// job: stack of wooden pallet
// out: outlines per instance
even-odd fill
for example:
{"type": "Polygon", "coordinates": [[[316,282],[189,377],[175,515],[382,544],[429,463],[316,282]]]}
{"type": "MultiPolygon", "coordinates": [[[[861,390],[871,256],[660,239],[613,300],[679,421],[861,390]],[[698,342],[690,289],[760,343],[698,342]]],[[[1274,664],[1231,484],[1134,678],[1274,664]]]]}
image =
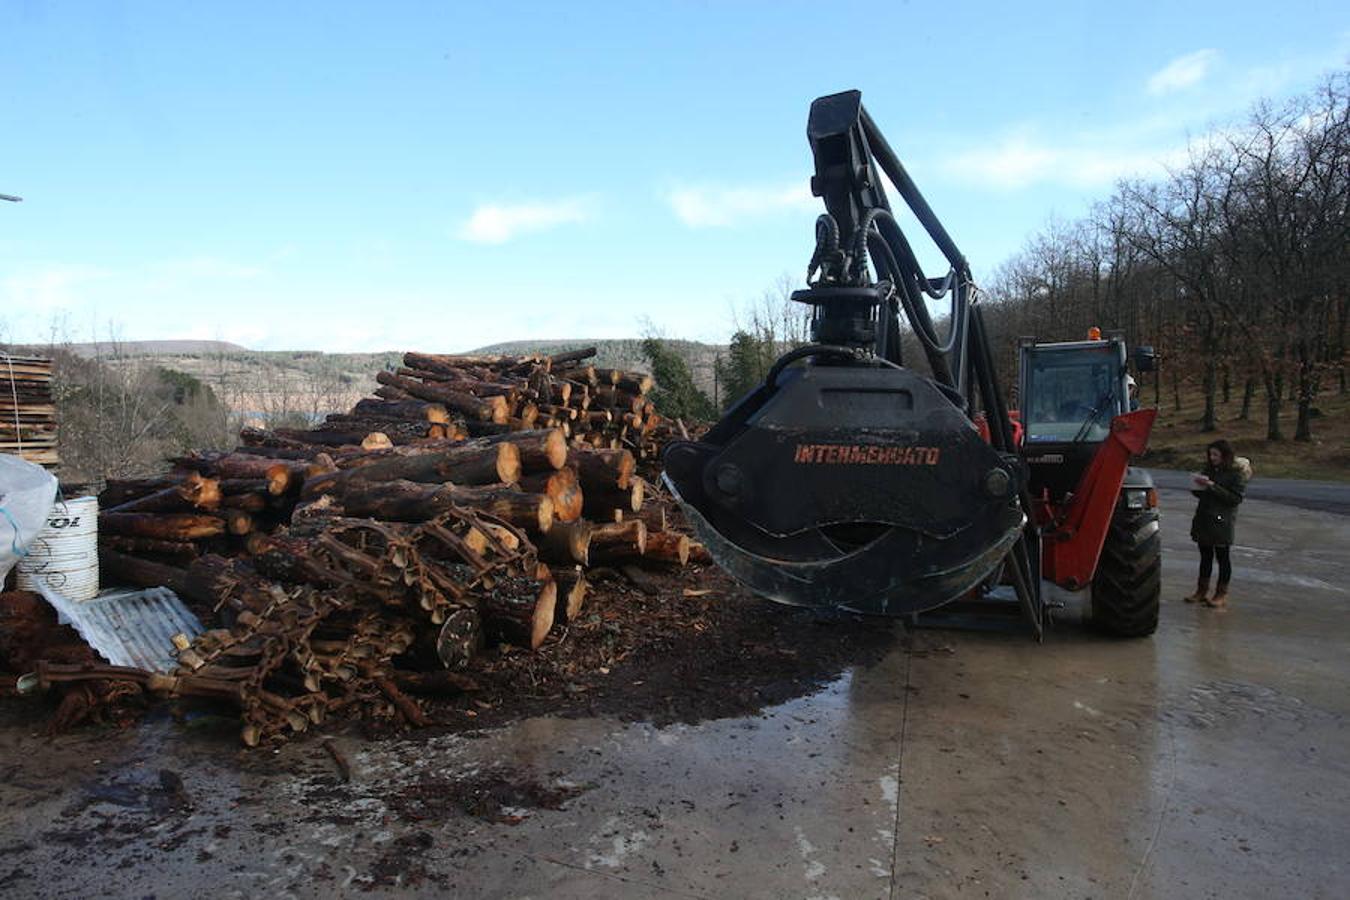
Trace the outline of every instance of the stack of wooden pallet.
{"type": "Polygon", "coordinates": [[[0,352],[0,453],[17,455],[30,462],[54,469],[59,465],[56,414],[51,392],[52,363],[50,359],[25,356],[15,356],[0,352]]]}

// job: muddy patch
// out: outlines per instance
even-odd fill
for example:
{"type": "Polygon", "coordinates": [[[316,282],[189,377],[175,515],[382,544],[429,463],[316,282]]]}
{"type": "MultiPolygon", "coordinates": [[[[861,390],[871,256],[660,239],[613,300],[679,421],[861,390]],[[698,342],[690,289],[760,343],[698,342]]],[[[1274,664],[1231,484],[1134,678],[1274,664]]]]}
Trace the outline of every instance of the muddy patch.
{"type": "Polygon", "coordinates": [[[367,890],[382,887],[396,887],[415,888],[430,883],[445,889],[449,884],[445,875],[433,873],[429,867],[427,857],[436,847],[436,839],[429,831],[417,830],[395,839],[387,850],[380,854],[371,865],[368,875],[360,881],[367,890]]]}
{"type": "Polygon", "coordinates": [[[893,620],[788,607],[751,596],[719,571],[712,568],[650,577],[642,590],[615,576],[596,581],[596,591],[580,618],[534,653],[507,647],[488,652],[466,668],[473,688],[454,695],[424,698],[433,723],[456,730],[498,726],[535,715],[599,716],[664,725],[747,715],[811,692],[838,677],[846,669],[874,664],[896,645],[903,628],[893,620]]]}
{"type": "Polygon", "coordinates": [[[505,767],[496,767],[455,777],[425,777],[405,786],[386,799],[389,809],[405,822],[441,821],[455,815],[468,815],[487,822],[514,825],[525,821],[537,810],[563,810],[568,802],[586,791],[589,787],[557,779],[546,781],[519,770],[505,767]]]}

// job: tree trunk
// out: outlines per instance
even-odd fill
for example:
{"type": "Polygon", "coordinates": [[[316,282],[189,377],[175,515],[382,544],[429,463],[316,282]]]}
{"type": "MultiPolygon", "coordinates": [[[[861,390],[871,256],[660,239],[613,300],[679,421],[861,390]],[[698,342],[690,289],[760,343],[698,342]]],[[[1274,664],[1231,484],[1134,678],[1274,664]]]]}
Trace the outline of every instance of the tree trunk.
{"type": "Polygon", "coordinates": [[[575,621],[582,610],[589,587],[583,568],[579,565],[571,567],[556,567],[551,570],[552,577],[557,585],[558,595],[558,602],[555,609],[555,624],[575,621]]]}
{"type": "Polygon", "coordinates": [[[1281,375],[1267,373],[1263,376],[1267,397],[1267,441],[1279,441],[1283,439],[1281,432],[1279,419],[1282,402],[1283,385],[1281,375]]]}
{"type": "Polygon", "coordinates": [[[631,452],[625,449],[611,450],[591,450],[575,449],[568,458],[575,466],[584,491],[629,488],[635,468],[636,462],[631,452]]]}
{"type": "Polygon", "coordinates": [[[400,367],[395,374],[399,376],[437,384],[459,392],[471,394],[478,397],[504,396],[508,403],[514,403],[519,397],[522,387],[516,384],[477,380],[466,372],[459,370],[440,372],[410,367],[400,367]]]}
{"type": "Polygon", "coordinates": [[[554,472],[534,474],[523,477],[520,484],[522,490],[529,493],[544,494],[552,501],[557,521],[565,523],[575,521],[583,515],[585,499],[575,471],[570,468],[564,468],[554,472]]]}
{"type": "Polygon", "coordinates": [[[140,588],[167,587],[182,598],[187,596],[187,569],[150,561],[109,549],[100,549],[99,554],[100,579],[103,584],[140,588]]]}
{"type": "Polygon", "coordinates": [[[269,491],[275,495],[282,495],[304,479],[306,463],[298,460],[280,460],[243,453],[205,453],[172,458],[171,462],[177,466],[225,479],[252,478],[265,478],[269,483],[269,491]]]}
{"type": "Polygon", "coordinates": [[[647,540],[646,527],[640,518],[623,522],[596,526],[592,533],[590,547],[590,556],[593,563],[611,562],[634,559],[644,554],[647,540]]]}
{"type": "Polygon", "coordinates": [[[555,520],[552,502],[546,495],[525,493],[504,487],[496,488],[457,488],[453,496],[457,505],[476,508],[496,516],[536,537],[551,530],[555,520]]]}
{"type": "Polygon", "coordinates": [[[645,503],[639,513],[639,517],[646,523],[649,536],[655,532],[664,532],[668,530],[670,525],[665,503],[654,501],[645,503]]]}
{"type": "Polygon", "coordinates": [[[1244,384],[1242,404],[1241,410],[1237,418],[1243,421],[1249,420],[1252,400],[1255,392],[1256,382],[1255,378],[1248,376],[1245,380],[1244,384]]]}
{"type": "Polygon", "coordinates": [[[269,496],[265,491],[232,494],[223,498],[221,505],[224,509],[239,510],[251,514],[261,513],[267,510],[269,506],[268,500],[269,496]]]}
{"type": "Polygon", "coordinates": [[[393,387],[407,395],[431,402],[439,403],[447,408],[479,420],[500,423],[505,422],[509,415],[509,405],[505,397],[497,396],[480,398],[468,393],[451,389],[444,382],[427,384],[385,371],[377,372],[377,380],[381,385],[393,387]]]}
{"type": "Polygon", "coordinates": [[[223,535],[226,531],[226,521],[222,518],[210,515],[194,514],[110,513],[100,514],[98,524],[101,532],[138,537],[145,537],[177,541],[185,541],[223,535]]]}
{"type": "Polygon", "coordinates": [[[254,520],[248,512],[237,508],[224,508],[213,514],[224,522],[226,530],[230,535],[241,536],[246,535],[254,530],[254,520]]]}
{"type": "Polygon", "coordinates": [[[484,592],[479,598],[478,609],[485,635],[492,640],[536,650],[542,645],[555,621],[558,589],[554,581],[541,582],[513,577],[498,579],[492,590],[484,592]]]}
{"type": "Polygon", "coordinates": [[[556,428],[546,428],[510,432],[481,438],[476,442],[483,445],[492,445],[500,443],[510,443],[518,449],[521,471],[527,473],[548,472],[561,469],[566,465],[569,453],[566,438],[562,431],[556,428]]]}
{"type": "Polygon", "coordinates": [[[172,488],[181,484],[184,476],[180,474],[141,479],[108,479],[103,490],[98,495],[100,509],[106,512],[130,501],[168,488],[172,488]]]}
{"type": "Polygon", "coordinates": [[[554,518],[552,503],[546,495],[524,493],[505,486],[479,487],[460,487],[452,484],[428,485],[405,481],[369,481],[357,480],[335,486],[331,493],[346,515],[354,517],[368,517],[391,522],[422,522],[436,517],[456,506],[483,510],[532,533],[545,533],[551,528],[554,518]]]}
{"type": "Polygon", "coordinates": [[[659,562],[682,566],[686,565],[689,559],[691,542],[687,536],[676,532],[647,533],[643,560],[659,562]]]}
{"type": "Polygon", "coordinates": [[[1294,441],[1311,442],[1313,438],[1311,428],[1311,407],[1316,394],[1315,369],[1313,363],[1305,358],[1300,363],[1297,379],[1297,420],[1294,441]]]}
{"type": "Polygon", "coordinates": [[[1294,440],[1300,442],[1312,442],[1311,421],[1311,404],[1307,398],[1300,395],[1297,405],[1296,430],[1294,440]]]}
{"type": "Polygon", "coordinates": [[[302,493],[306,500],[327,492],[340,491],[342,486],[355,481],[378,482],[401,480],[424,482],[450,482],[460,485],[478,485],[517,482],[521,473],[519,450],[510,442],[488,444],[480,442],[465,442],[442,446],[408,447],[354,459],[349,466],[336,472],[312,476],[306,480],[302,493]]]}
{"type": "Polygon", "coordinates": [[[575,564],[590,565],[589,550],[594,526],[585,520],[581,519],[574,522],[556,524],[535,541],[540,559],[550,563],[562,565],[575,564]]]}
{"type": "Polygon", "coordinates": [[[204,477],[195,472],[189,474],[177,484],[125,502],[105,510],[109,513],[157,512],[172,513],[191,512],[198,509],[207,510],[219,508],[222,502],[222,495],[219,480],[204,477]]]}
{"type": "Polygon", "coordinates": [[[358,401],[352,411],[352,415],[378,419],[414,421],[425,421],[433,423],[447,424],[453,421],[443,404],[415,400],[407,401],[385,401],[366,398],[358,401]]]}
{"type": "Polygon", "coordinates": [[[584,490],[584,498],[583,511],[586,516],[598,521],[614,521],[613,511],[620,510],[626,515],[639,512],[642,508],[644,496],[644,483],[639,479],[634,478],[627,490],[615,488],[593,488],[584,490]]]}
{"type": "Polygon", "coordinates": [[[1211,359],[1206,361],[1204,370],[1203,387],[1204,406],[1201,425],[1201,432],[1212,432],[1217,430],[1215,406],[1216,380],[1216,367],[1215,362],[1211,359]]]}
{"type": "Polygon", "coordinates": [[[101,550],[106,548],[119,553],[140,556],[149,555],[186,557],[190,559],[199,556],[202,548],[190,541],[180,541],[118,535],[105,533],[99,535],[99,545],[101,550]]]}
{"type": "Polygon", "coordinates": [[[417,398],[405,391],[390,385],[384,385],[382,384],[372,392],[378,397],[391,402],[398,402],[415,401],[417,398]]]}
{"type": "Polygon", "coordinates": [[[278,434],[294,438],[312,444],[339,446],[346,444],[361,444],[366,436],[375,433],[385,434],[394,445],[402,445],[424,440],[439,440],[447,437],[447,425],[433,422],[370,418],[340,414],[331,414],[318,428],[305,431],[277,429],[278,434]]]}
{"type": "Polygon", "coordinates": [[[560,368],[561,364],[574,363],[597,355],[598,351],[595,346],[575,350],[562,352],[550,356],[550,360],[555,368],[560,368]]]}

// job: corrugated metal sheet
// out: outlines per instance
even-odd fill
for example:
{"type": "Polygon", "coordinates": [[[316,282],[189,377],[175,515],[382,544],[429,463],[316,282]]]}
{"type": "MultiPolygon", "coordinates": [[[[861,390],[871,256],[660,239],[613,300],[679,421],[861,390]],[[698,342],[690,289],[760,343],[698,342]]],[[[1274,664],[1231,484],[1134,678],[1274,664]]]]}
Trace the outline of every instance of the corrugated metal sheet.
{"type": "Polygon", "coordinates": [[[137,667],[148,671],[167,672],[177,667],[172,639],[175,634],[183,634],[192,639],[204,630],[200,623],[173,592],[166,588],[108,591],[89,601],[75,602],[40,584],[41,594],[56,608],[62,622],[70,624],[92,648],[113,665],[137,667]]]}

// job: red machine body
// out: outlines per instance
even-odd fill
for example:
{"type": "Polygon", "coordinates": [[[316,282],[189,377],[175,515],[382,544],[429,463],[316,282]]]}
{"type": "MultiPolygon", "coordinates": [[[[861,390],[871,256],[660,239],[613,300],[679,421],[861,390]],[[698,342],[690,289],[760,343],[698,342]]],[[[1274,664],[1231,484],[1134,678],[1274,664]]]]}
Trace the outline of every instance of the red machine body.
{"type": "MultiPolygon", "coordinates": [[[[1144,452],[1157,414],[1154,408],[1119,415],[1111,421],[1108,439],[1102,442],[1066,504],[1052,501],[1047,491],[1033,497],[1035,520],[1042,530],[1042,577],[1068,590],[1078,590],[1090,584],[1096,572],[1111,521],[1122,495],[1122,489],[1131,459],[1144,452]]],[[[1150,491],[1146,501],[1156,508],[1156,491],[1150,491]]]]}

